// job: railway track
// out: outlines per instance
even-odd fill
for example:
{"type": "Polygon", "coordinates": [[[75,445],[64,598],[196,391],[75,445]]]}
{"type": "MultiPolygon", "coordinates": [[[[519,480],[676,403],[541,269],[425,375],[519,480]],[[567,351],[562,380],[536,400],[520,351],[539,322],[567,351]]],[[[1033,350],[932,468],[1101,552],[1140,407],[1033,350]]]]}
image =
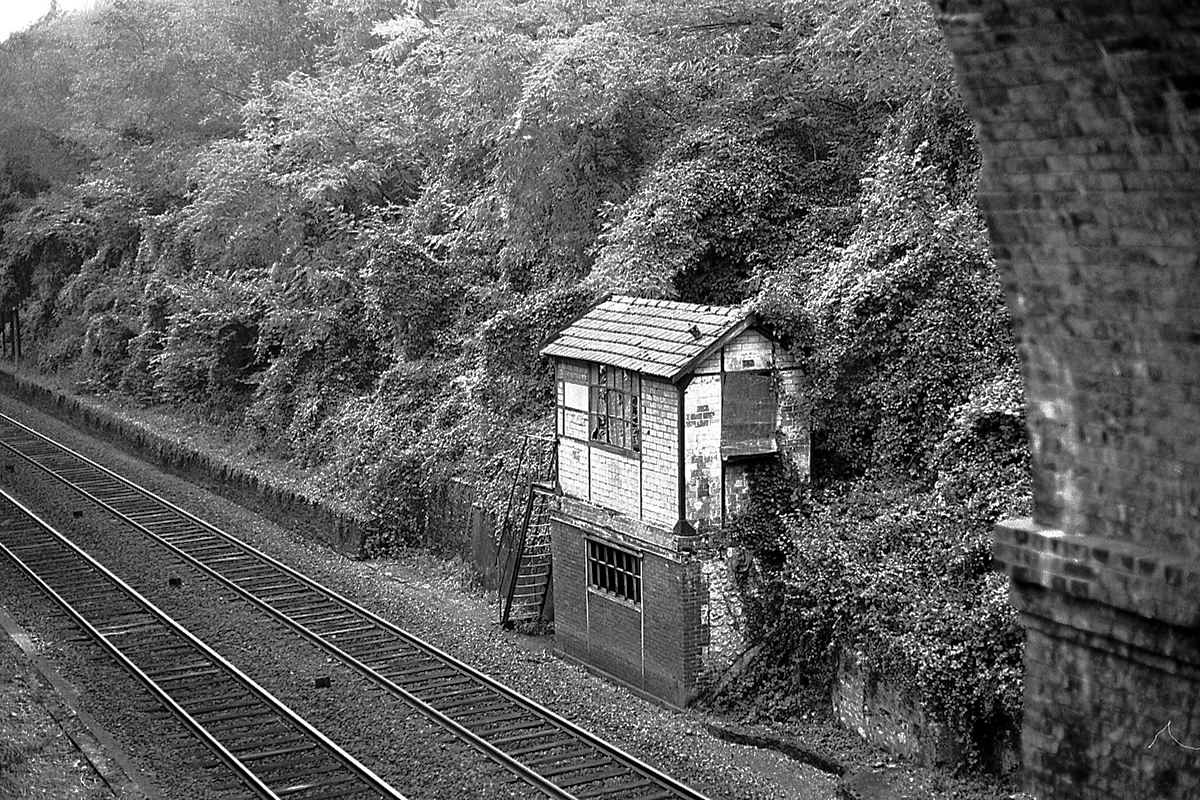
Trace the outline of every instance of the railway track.
{"type": "Polygon", "coordinates": [[[0,413],[0,445],[93,502],[268,613],[515,775],[554,798],[607,798],[611,800],[705,800],[703,795],[335,592],[129,480],[6,415],[0,413]]]}
{"type": "Polygon", "coordinates": [[[92,638],[142,684],[226,765],[255,797],[312,800],[384,798],[403,800],[403,796],[108,570],[0,488],[0,551],[57,603],[92,638]]]}

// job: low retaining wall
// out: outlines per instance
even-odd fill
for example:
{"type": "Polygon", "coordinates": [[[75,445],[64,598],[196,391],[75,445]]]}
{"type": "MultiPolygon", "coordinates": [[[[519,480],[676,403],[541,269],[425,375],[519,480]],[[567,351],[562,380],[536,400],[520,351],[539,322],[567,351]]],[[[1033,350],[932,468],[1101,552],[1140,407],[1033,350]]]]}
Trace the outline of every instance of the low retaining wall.
{"type": "Polygon", "coordinates": [[[493,516],[475,504],[476,494],[474,487],[463,481],[452,479],[445,488],[431,496],[427,504],[430,511],[425,522],[424,545],[442,556],[458,556],[472,568],[483,589],[495,590],[499,583],[497,521],[493,516]]]}
{"type": "Polygon", "coordinates": [[[109,408],[49,387],[0,366],[0,391],[61,419],[138,457],[251,509],[287,523],[349,555],[361,557],[363,536],[368,520],[344,511],[330,508],[289,488],[230,463],[218,456],[174,440],[136,422],[122,418],[109,408]]]}
{"type": "MultiPolygon", "coordinates": [[[[844,652],[840,656],[832,693],[832,704],[835,718],[869,742],[896,754],[925,764],[954,767],[962,760],[964,753],[952,730],[917,699],[882,676],[869,673],[852,653],[844,652]]],[[[994,731],[994,741],[991,750],[980,754],[984,767],[993,772],[1003,774],[1019,768],[1019,733],[1012,731],[994,731]]]]}

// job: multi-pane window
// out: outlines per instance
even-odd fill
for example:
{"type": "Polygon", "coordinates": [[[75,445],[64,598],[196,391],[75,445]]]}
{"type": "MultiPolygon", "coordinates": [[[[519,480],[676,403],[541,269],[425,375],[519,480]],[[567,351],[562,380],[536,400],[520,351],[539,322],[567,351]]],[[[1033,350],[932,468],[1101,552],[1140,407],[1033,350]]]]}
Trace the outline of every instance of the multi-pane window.
{"type": "Polygon", "coordinates": [[[587,540],[587,556],[589,575],[589,585],[593,588],[639,605],[641,601],[641,556],[595,541],[587,540]]]}
{"type": "Polygon", "coordinates": [[[630,370],[602,365],[593,365],[591,369],[590,392],[590,436],[592,440],[635,452],[640,452],[640,380],[638,374],[630,370]]]}

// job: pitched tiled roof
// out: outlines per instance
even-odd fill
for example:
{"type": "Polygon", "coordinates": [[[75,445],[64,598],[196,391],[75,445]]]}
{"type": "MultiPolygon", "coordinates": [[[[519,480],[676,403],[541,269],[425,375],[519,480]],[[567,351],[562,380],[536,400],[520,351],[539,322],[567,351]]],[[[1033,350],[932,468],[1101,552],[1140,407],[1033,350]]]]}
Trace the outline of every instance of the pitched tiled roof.
{"type": "Polygon", "coordinates": [[[546,343],[540,351],[542,355],[603,363],[673,380],[683,376],[699,361],[731,336],[741,332],[751,323],[751,313],[740,307],[714,306],[620,296],[614,296],[599,303],[567,326],[546,343]]]}

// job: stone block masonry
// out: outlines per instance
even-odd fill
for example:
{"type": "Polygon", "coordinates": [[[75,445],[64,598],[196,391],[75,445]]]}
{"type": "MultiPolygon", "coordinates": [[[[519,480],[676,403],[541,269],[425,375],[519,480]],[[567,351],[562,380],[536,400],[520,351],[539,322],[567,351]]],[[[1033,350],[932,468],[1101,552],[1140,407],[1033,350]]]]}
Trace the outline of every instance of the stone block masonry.
{"type": "Polygon", "coordinates": [[[1013,596],[1028,631],[1023,757],[1031,790],[1046,800],[1086,798],[1191,798],[1200,796],[1200,754],[1179,745],[1200,746],[1200,584],[1200,194],[1200,4],[1184,0],[1155,2],[995,0],[937,0],[934,9],[953,55],[962,97],[974,121],[985,164],[979,194],[1011,310],[1023,361],[1033,462],[1034,518],[1004,523],[997,529],[995,557],[1014,580],[1013,596]],[[1169,721],[1176,739],[1156,735],[1169,721]]]}

